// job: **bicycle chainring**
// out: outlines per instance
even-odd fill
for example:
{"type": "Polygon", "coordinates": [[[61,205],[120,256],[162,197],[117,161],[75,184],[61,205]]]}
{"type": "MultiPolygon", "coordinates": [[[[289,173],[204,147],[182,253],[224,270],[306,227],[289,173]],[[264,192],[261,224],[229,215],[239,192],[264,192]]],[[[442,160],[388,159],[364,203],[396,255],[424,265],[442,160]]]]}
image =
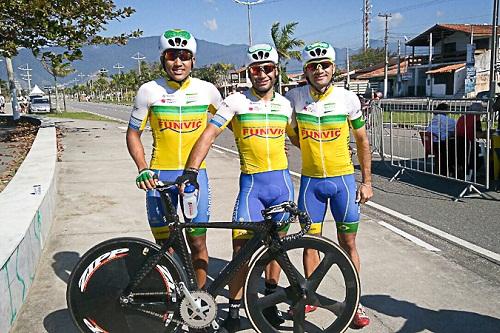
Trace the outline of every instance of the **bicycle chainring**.
{"type": "Polygon", "coordinates": [[[199,312],[192,308],[188,300],[184,297],[181,302],[180,307],[180,315],[185,324],[192,328],[201,329],[209,326],[216,317],[217,313],[217,305],[212,295],[205,291],[199,290],[190,292],[192,297],[200,308],[199,312]]]}

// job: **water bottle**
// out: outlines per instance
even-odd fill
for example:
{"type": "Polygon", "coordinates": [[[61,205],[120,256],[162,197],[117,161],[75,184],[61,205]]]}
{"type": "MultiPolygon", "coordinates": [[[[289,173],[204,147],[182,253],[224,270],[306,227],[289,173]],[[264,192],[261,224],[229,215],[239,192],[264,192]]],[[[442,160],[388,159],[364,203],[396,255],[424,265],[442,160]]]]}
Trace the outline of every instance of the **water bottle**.
{"type": "Polygon", "coordinates": [[[196,217],[198,212],[197,211],[197,198],[198,192],[195,187],[195,186],[191,184],[187,184],[184,190],[183,203],[183,208],[185,217],[189,219],[192,219],[196,217]]]}

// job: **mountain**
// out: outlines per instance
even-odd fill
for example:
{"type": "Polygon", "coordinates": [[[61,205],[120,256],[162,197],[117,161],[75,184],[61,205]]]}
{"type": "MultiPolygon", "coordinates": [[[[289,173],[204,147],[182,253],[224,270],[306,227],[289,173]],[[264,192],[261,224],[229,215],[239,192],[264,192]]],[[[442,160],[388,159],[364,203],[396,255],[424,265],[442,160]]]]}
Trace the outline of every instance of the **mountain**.
{"type": "MultiPolygon", "coordinates": [[[[76,72],[64,78],[58,80],[62,83],[69,82],[75,79],[79,79],[78,74],[82,73],[86,75],[94,74],[102,68],[106,68],[109,74],[117,73],[118,70],[112,67],[118,63],[124,66],[123,71],[127,71],[137,68],[137,60],[131,59],[139,52],[146,58],[143,60],[150,63],[155,62],[159,62],[158,43],[158,37],[141,37],[143,38],[130,39],[127,45],[122,46],[112,45],[99,45],[85,46],[82,48],[83,56],[82,60],[75,61],[72,66],[76,72]]],[[[219,62],[229,63],[239,67],[245,63],[245,57],[247,46],[243,44],[224,45],[203,40],[197,40],[198,47],[196,67],[200,67],[206,65],[219,62]]],[[[34,57],[30,49],[21,49],[18,55],[12,59],[16,78],[23,87],[27,88],[27,82],[21,79],[20,75],[25,73],[17,67],[26,67],[27,63],[31,69],[32,81],[31,86],[37,84],[41,87],[48,85],[53,84],[52,78],[42,66],[39,60],[34,57]]],[[[0,78],[7,80],[5,66],[0,62],[0,78]]],[[[62,48],[52,48],[56,52],[62,52],[62,48]]],[[[88,79],[84,77],[84,82],[88,79]]]]}
{"type": "MultiPolygon", "coordinates": [[[[106,68],[109,74],[117,73],[118,70],[112,67],[118,63],[124,66],[122,72],[137,68],[137,60],[131,59],[139,52],[145,57],[144,61],[151,63],[159,61],[158,46],[158,37],[143,37],[135,39],[130,39],[127,45],[122,46],[112,45],[95,45],[82,47],[83,59],[73,63],[73,67],[77,72],[59,80],[63,83],[78,79],[81,83],[81,74],[89,75],[97,73],[102,68],[106,68]]],[[[232,64],[238,68],[244,64],[247,45],[241,44],[224,45],[203,40],[197,40],[198,46],[196,68],[219,62],[232,64]]],[[[26,63],[32,70],[32,86],[37,84],[41,87],[53,84],[52,78],[33,55],[30,49],[21,49],[18,55],[12,59],[16,78],[24,88],[27,88],[27,82],[21,79],[20,74],[25,73],[18,67],[26,67],[26,63]]],[[[346,68],[346,48],[335,48],[337,65],[341,68],[346,68]]],[[[301,63],[292,59],[287,66],[287,72],[296,73],[302,71],[301,63]]],[[[6,81],[7,77],[4,64],[0,62],[0,77],[6,81]]],[[[371,40],[371,47],[383,47],[383,41],[377,40],[371,40]]],[[[392,53],[397,51],[397,43],[389,43],[389,49],[392,53]]],[[[349,49],[350,55],[358,53],[360,49],[349,49]]],[[[52,48],[56,52],[62,52],[62,48],[52,48]]],[[[85,77],[82,81],[86,81],[89,77],[85,77]]]]}

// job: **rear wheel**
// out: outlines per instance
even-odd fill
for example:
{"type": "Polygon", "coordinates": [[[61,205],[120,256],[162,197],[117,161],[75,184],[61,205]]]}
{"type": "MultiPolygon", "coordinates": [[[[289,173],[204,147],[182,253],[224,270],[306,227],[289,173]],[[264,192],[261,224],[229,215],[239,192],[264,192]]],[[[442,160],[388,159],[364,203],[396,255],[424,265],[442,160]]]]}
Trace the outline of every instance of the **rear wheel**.
{"type": "Polygon", "coordinates": [[[82,332],[108,332],[112,333],[145,332],[172,332],[179,326],[178,305],[179,298],[176,292],[175,284],[184,281],[184,277],[171,257],[167,255],[163,256],[160,261],[132,292],[133,297],[129,298],[124,302],[122,293],[148,258],[159,252],[159,247],[155,244],[138,238],[118,238],[103,242],[88,251],[77,264],[73,270],[69,280],[67,291],[67,300],[69,311],[74,322],[82,332]]]}
{"type": "Polygon", "coordinates": [[[264,295],[264,275],[265,267],[273,260],[277,260],[282,268],[286,265],[286,260],[280,259],[278,255],[272,255],[269,249],[261,252],[251,264],[244,288],[245,306],[248,317],[254,329],[258,332],[278,332],[283,331],[304,332],[343,332],[347,329],[353,318],[359,301],[360,293],[360,286],[357,272],[348,255],[335,243],[327,239],[308,235],[296,240],[283,243],[284,253],[289,259],[293,267],[291,269],[296,274],[286,274],[283,270],[276,291],[268,296],[264,295]],[[320,256],[320,264],[307,279],[303,269],[302,256],[304,248],[317,250],[320,256]],[[283,314],[284,323],[278,327],[274,327],[263,314],[263,310],[275,305],[283,314]],[[318,307],[312,312],[305,313],[306,305],[318,307]]]}

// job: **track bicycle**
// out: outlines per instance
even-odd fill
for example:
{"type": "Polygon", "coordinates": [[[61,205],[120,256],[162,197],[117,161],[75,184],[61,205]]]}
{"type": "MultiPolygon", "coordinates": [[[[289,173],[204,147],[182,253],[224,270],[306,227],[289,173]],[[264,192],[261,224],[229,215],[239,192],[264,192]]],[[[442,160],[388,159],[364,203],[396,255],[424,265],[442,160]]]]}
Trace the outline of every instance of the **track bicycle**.
{"type": "Polygon", "coordinates": [[[335,243],[325,238],[306,235],[311,223],[309,216],[304,212],[298,210],[294,202],[285,202],[262,211],[264,219],[261,223],[229,222],[193,223],[181,221],[167,191],[176,183],[160,183],[156,189],[160,192],[162,204],[170,230],[170,238],[160,246],[144,239],[124,237],[107,240],[93,247],[84,254],[72,271],[67,288],[67,304],[73,321],[82,332],[108,332],[112,333],[145,332],[179,332],[185,330],[217,331],[219,327],[217,315],[218,307],[215,298],[224,293],[224,288],[237,271],[248,265],[248,272],[244,286],[244,303],[247,316],[254,330],[263,333],[284,331],[303,332],[344,332],[353,319],[360,298],[360,286],[357,272],[347,254],[335,243]],[[254,235],[205,289],[198,289],[194,271],[183,230],[194,227],[205,227],[211,229],[244,229],[253,231],[254,235]],[[282,270],[277,290],[268,296],[264,294],[264,270],[273,259],[277,261],[282,270]],[[305,247],[317,250],[321,260],[316,270],[308,278],[302,271],[302,253],[305,247]],[[275,328],[263,315],[263,310],[276,305],[285,312],[285,323],[275,328]],[[280,238],[278,231],[282,226],[298,219],[301,223],[300,231],[280,238]],[[272,215],[288,211],[290,218],[280,223],[272,222],[272,215]],[[317,311],[305,314],[305,305],[317,306],[317,311]],[[169,251],[170,247],[175,251],[173,256],[169,251]]]}

